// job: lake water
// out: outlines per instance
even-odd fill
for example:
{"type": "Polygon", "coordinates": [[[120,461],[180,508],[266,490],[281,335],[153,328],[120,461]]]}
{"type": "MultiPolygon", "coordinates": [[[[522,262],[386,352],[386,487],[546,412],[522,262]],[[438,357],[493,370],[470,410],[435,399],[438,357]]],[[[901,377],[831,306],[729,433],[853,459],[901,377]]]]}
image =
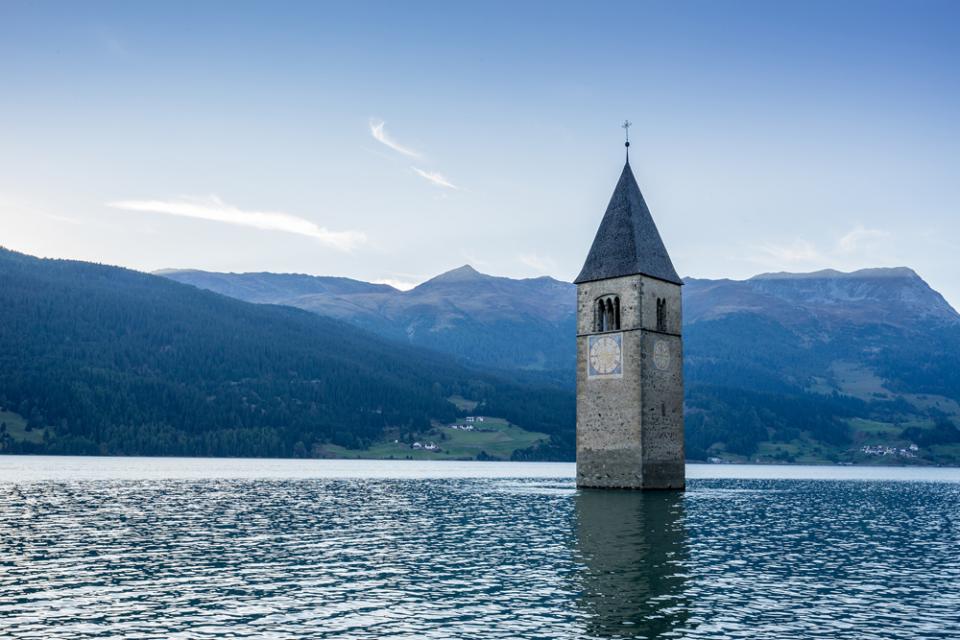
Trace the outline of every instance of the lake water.
{"type": "Polygon", "coordinates": [[[690,465],[686,493],[576,491],[570,464],[18,457],[0,455],[0,638],[735,638],[960,638],[960,469],[690,465]]]}

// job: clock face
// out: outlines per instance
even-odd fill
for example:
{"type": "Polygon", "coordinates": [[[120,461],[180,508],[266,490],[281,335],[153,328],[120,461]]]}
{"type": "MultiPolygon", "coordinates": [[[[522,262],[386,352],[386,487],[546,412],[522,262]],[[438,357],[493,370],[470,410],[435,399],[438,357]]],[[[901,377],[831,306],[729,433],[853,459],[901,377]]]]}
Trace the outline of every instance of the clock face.
{"type": "Polygon", "coordinates": [[[657,340],[654,345],[653,360],[657,369],[662,370],[666,370],[670,367],[671,355],[669,345],[665,340],[657,340]]]}
{"type": "Polygon", "coordinates": [[[588,347],[588,378],[610,378],[622,376],[622,334],[610,334],[589,336],[588,347]]]}

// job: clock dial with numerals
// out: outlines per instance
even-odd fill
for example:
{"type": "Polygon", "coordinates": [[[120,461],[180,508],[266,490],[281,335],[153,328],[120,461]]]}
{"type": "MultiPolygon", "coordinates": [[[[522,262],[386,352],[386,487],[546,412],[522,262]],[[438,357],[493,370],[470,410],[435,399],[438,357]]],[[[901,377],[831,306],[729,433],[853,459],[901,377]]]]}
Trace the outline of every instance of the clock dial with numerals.
{"type": "Polygon", "coordinates": [[[589,342],[588,365],[588,377],[619,377],[622,372],[622,334],[608,334],[596,336],[590,336],[589,342]]]}

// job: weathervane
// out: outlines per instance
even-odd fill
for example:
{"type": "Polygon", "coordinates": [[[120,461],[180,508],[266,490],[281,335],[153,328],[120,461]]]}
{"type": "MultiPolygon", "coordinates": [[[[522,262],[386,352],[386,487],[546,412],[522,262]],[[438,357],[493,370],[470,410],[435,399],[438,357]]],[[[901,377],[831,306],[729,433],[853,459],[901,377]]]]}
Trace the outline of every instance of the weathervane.
{"type": "Polygon", "coordinates": [[[625,131],[625,146],[626,150],[627,160],[629,160],[629,148],[630,144],[629,139],[629,127],[633,125],[629,120],[625,120],[621,126],[625,131]]]}

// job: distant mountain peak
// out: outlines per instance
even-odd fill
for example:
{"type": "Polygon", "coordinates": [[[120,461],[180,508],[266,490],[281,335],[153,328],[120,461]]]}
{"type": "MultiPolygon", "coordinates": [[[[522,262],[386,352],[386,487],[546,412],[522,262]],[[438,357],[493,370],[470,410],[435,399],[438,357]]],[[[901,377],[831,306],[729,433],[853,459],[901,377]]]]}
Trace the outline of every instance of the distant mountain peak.
{"type": "Polygon", "coordinates": [[[708,319],[741,312],[757,313],[775,318],[786,325],[815,321],[829,327],[880,324],[905,328],[960,323],[960,315],[912,269],[907,267],[870,268],[847,272],[830,269],[807,273],[763,273],[743,281],[729,280],[715,281],[691,279],[687,281],[692,287],[685,297],[685,316],[689,319],[708,319]]]}
{"type": "Polygon", "coordinates": [[[446,282],[444,283],[461,282],[484,279],[492,277],[481,273],[468,264],[462,266],[440,274],[422,284],[446,282]]]}
{"type": "Polygon", "coordinates": [[[912,269],[908,267],[881,267],[877,268],[868,268],[847,272],[831,269],[827,269],[811,272],[779,272],[763,273],[753,276],[748,280],[786,280],[791,279],[795,280],[808,279],[874,279],[897,278],[919,278],[918,274],[912,269]]]}

